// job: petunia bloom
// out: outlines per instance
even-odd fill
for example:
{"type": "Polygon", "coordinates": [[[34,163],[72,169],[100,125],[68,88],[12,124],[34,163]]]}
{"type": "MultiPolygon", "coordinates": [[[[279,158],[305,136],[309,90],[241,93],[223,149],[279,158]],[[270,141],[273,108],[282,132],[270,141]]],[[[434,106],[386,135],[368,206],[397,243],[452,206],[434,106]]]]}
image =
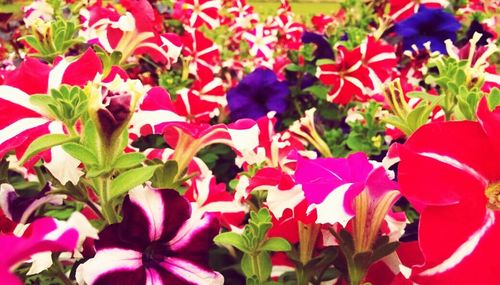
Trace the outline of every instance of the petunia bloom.
{"type": "Polygon", "coordinates": [[[37,220],[29,226],[21,237],[18,237],[10,234],[6,235],[0,233],[0,250],[4,256],[0,260],[0,278],[2,284],[17,285],[23,284],[11,271],[17,267],[22,262],[26,261],[33,255],[37,253],[50,251],[55,252],[73,251],[77,245],[78,233],[76,229],[69,227],[63,222],[59,222],[52,218],[43,218],[37,220]]]}
{"type": "Polygon", "coordinates": [[[227,97],[229,108],[231,112],[231,119],[234,121],[244,118],[250,118],[255,120],[267,115],[268,111],[274,111],[278,114],[284,113],[288,103],[287,98],[290,92],[286,83],[278,81],[276,74],[271,70],[263,68],[258,68],[241,80],[239,84],[228,92],[227,97]]]}
{"type": "Polygon", "coordinates": [[[398,178],[402,192],[421,214],[419,229],[419,244],[425,258],[425,264],[414,271],[413,280],[420,284],[500,284],[500,264],[495,261],[498,257],[498,237],[500,237],[500,227],[498,221],[500,217],[500,170],[498,166],[500,159],[500,108],[496,108],[493,112],[489,110],[485,98],[480,103],[477,113],[478,122],[469,121],[437,122],[425,125],[415,132],[403,146],[399,147],[400,160],[398,178]]]}
{"type": "Polygon", "coordinates": [[[104,229],[99,235],[99,240],[95,241],[97,254],[83,265],[78,274],[89,285],[110,285],[135,284],[139,285],[154,284],[223,284],[224,280],[222,275],[209,269],[207,252],[212,243],[213,237],[218,233],[219,229],[216,217],[211,214],[198,215],[191,212],[191,207],[188,201],[173,190],[160,190],[147,187],[137,187],[130,191],[123,204],[123,221],[117,224],[113,224],[104,229]]]}
{"type": "Polygon", "coordinates": [[[403,44],[404,50],[411,50],[413,45],[420,49],[423,49],[425,43],[430,42],[430,49],[433,51],[437,51],[443,54],[447,53],[445,44],[445,40],[450,39],[455,42],[456,37],[456,33],[461,27],[460,23],[455,18],[453,15],[446,12],[442,9],[429,9],[424,6],[421,6],[418,12],[409,18],[395,25],[395,30],[397,34],[403,38],[403,44]]]}
{"type": "MultiPolygon", "coordinates": [[[[356,252],[362,252],[370,249],[378,234],[381,226],[392,206],[400,195],[398,188],[398,184],[390,179],[390,174],[381,166],[374,166],[363,153],[355,153],[346,158],[321,158],[313,160],[299,159],[294,177],[297,183],[301,183],[304,193],[305,199],[310,205],[308,211],[316,209],[317,213],[317,223],[327,223],[334,224],[338,222],[344,226],[353,218],[353,235],[356,252]]],[[[404,221],[404,216],[391,214],[394,218],[404,221]]]]}

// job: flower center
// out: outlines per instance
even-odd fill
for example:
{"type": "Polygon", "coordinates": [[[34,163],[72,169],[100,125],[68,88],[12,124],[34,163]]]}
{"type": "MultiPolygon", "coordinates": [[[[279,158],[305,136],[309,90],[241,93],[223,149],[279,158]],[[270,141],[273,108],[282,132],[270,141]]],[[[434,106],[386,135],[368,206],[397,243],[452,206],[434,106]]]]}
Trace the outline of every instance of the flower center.
{"type": "Polygon", "coordinates": [[[170,251],[167,245],[166,244],[158,243],[152,243],[144,250],[142,258],[143,263],[146,267],[149,266],[156,265],[160,263],[168,256],[170,251]]]}
{"type": "Polygon", "coordinates": [[[491,184],[486,188],[485,193],[486,197],[488,198],[488,202],[487,207],[493,210],[500,210],[500,182],[496,182],[496,183],[491,184]]]}

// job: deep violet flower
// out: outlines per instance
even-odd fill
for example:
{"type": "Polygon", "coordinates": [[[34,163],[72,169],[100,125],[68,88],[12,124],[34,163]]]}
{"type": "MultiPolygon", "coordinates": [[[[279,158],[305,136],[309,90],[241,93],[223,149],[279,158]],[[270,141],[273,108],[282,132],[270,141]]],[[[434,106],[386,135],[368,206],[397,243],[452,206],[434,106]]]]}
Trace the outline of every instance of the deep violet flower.
{"type": "Polygon", "coordinates": [[[430,42],[430,47],[431,51],[437,51],[442,54],[446,54],[445,40],[449,39],[455,42],[456,38],[456,33],[461,27],[460,23],[451,14],[447,13],[442,9],[429,9],[424,6],[422,6],[416,14],[405,20],[395,25],[395,30],[397,34],[403,38],[403,42],[404,50],[411,50],[412,45],[416,45],[418,49],[423,49],[426,42],[430,42]]]}
{"type": "Polygon", "coordinates": [[[334,59],[334,54],[332,48],[330,44],[324,36],[316,33],[306,31],[306,32],[303,33],[302,38],[302,42],[305,43],[312,43],[316,45],[316,50],[314,51],[315,59],[315,60],[320,59],[334,59]]]}
{"type": "Polygon", "coordinates": [[[157,285],[176,284],[223,284],[224,280],[222,275],[209,269],[207,253],[214,237],[219,231],[218,221],[214,215],[206,213],[193,212],[188,201],[173,190],[160,190],[147,187],[137,187],[130,191],[123,204],[123,218],[122,222],[108,226],[99,235],[99,240],[95,240],[96,256],[83,264],[78,274],[89,285],[118,285],[129,284],[140,285],[153,284],[157,285]]]}
{"type": "Polygon", "coordinates": [[[278,81],[276,74],[271,70],[264,68],[258,68],[242,79],[237,86],[228,91],[227,97],[229,108],[231,112],[231,119],[234,121],[244,118],[250,118],[255,120],[265,115],[270,111],[274,111],[278,114],[285,112],[287,105],[287,98],[290,92],[286,83],[278,81]]]}

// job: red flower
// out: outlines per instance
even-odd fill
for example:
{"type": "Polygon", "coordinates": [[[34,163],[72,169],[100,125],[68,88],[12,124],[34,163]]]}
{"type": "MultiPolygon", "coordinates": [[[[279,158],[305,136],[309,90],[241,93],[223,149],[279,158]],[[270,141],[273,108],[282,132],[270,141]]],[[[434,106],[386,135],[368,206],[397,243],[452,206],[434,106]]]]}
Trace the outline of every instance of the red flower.
{"type": "Polygon", "coordinates": [[[500,263],[496,262],[498,255],[498,239],[500,235],[500,226],[497,221],[500,217],[500,170],[499,166],[500,156],[500,108],[496,108],[493,112],[489,111],[485,98],[480,103],[477,113],[479,121],[438,122],[426,125],[417,130],[399,150],[401,161],[399,168],[399,180],[402,192],[421,213],[419,233],[419,244],[425,258],[425,265],[413,271],[413,280],[420,284],[500,284],[500,263]]]}
{"type": "Polygon", "coordinates": [[[365,87],[372,87],[369,75],[369,69],[362,67],[362,54],[359,47],[350,51],[346,48],[342,46],[339,46],[338,51],[338,61],[335,63],[329,63],[323,64],[318,67],[317,76],[324,84],[333,86],[327,97],[329,101],[340,104],[347,104],[355,97],[358,99],[363,99],[365,95],[364,90],[365,87]]]}

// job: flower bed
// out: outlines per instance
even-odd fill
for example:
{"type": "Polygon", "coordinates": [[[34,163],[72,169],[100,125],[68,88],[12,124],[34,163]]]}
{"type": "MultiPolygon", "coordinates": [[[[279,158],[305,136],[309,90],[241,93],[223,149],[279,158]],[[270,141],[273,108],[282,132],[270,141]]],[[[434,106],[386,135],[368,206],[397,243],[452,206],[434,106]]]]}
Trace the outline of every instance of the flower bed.
{"type": "Polygon", "coordinates": [[[286,0],[270,15],[260,15],[244,0],[185,0],[169,1],[123,0],[119,2],[43,0],[25,4],[22,15],[0,14],[0,167],[0,284],[158,285],[163,284],[347,284],[351,285],[460,284],[500,284],[500,263],[496,262],[500,229],[496,222],[500,217],[500,80],[497,49],[498,1],[342,1],[338,10],[310,16],[296,13],[286,0]]]}

